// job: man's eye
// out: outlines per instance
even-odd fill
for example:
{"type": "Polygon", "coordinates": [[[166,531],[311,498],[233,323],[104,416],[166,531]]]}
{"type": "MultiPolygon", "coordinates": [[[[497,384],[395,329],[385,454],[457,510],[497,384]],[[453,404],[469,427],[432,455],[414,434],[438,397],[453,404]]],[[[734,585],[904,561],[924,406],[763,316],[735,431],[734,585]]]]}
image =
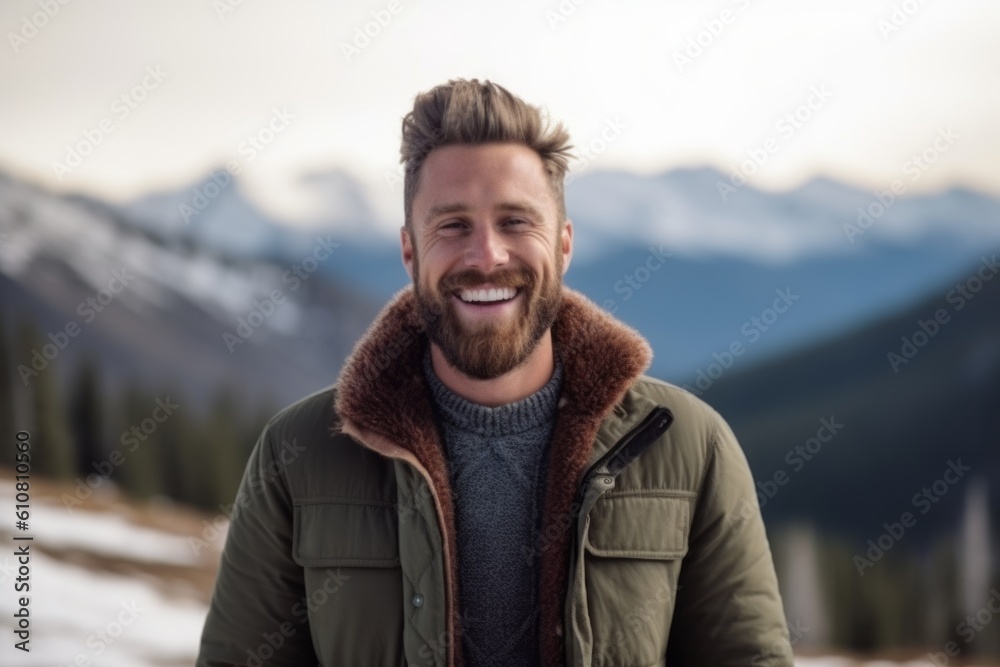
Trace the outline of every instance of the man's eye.
{"type": "Polygon", "coordinates": [[[509,224],[527,224],[527,220],[519,218],[511,218],[507,220],[508,225],[509,224]]]}

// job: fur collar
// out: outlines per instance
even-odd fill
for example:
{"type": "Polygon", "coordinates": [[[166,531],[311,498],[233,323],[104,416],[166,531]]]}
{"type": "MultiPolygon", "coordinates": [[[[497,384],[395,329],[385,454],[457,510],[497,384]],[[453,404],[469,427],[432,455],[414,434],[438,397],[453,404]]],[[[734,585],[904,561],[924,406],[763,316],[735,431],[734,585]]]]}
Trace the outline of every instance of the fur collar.
{"type": "MultiPolygon", "coordinates": [[[[542,511],[542,535],[539,584],[541,665],[562,665],[564,657],[562,622],[567,580],[569,532],[564,517],[570,516],[577,485],[589,461],[600,424],[652,361],[652,351],[647,341],[633,329],[610,316],[582,294],[563,285],[559,314],[552,329],[554,346],[562,358],[564,373],[558,416],[550,446],[551,461],[542,511]]],[[[379,454],[408,461],[429,479],[443,531],[445,572],[452,602],[457,600],[454,510],[446,460],[433,415],[432,398],[422,371],[422,356],[427,343],[411,285],[399,291],[383,309],[348,358],[339,377],[334,408],[340,420],[339,429],[379,454]]],[[[461,665],[460,642],[449,642],[449,664],[461,665]]],[[[458,620],[458,609],[449,609],[451,637],[458,620]]]]}

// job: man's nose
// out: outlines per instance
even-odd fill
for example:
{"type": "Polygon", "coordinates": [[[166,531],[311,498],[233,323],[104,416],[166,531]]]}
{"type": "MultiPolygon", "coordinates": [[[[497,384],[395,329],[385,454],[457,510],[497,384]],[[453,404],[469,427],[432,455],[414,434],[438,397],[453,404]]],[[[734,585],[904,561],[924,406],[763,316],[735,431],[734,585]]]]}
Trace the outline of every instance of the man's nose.
{"type": "Polygon", "coordinates": [[[482,272],[488,274],[494,269],[507,263],[508,259],[508,252],[505,241],[499,233],[487,226],[482,226],[474,231],[469,238],[469,243],[465,253],[465,262],[468,268],[477,268],[482,272]]]}

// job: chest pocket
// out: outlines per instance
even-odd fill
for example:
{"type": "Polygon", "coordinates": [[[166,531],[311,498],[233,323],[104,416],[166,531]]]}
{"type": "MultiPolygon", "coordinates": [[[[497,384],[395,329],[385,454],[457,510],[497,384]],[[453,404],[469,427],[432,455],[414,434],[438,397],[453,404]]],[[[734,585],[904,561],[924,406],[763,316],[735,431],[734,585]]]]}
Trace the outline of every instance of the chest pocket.
{"type": "Polygon", "coordinates": [[[592,635],[592,663],[595,667],[663,665],[674,607],[681,562],[688,549],[688,540],[695,493],[664,490],[611,491],[600,498],[589,513],[584,562],[589,616],[592,635]]]}
{"type": "Polygon", "coordinates": [[[292,617],[307,616],[314,647],[323,665],[355,664],[397,666],[402,663],[402,581],[399,557],[397,512],[393,505],[376,501],[332,500],[304,501],[293,508],[293,560],[304,569],[305,593],[300,607],[292,611],[292,617]]]}
{"type": "Polygon", "coordinates": [[[337,502],[311,502],[295,506],[293,521],[293,557],[298,564],[307,567],[399,567],[397,513],[390,503],[358,502],[346,500],[337,502]]]}

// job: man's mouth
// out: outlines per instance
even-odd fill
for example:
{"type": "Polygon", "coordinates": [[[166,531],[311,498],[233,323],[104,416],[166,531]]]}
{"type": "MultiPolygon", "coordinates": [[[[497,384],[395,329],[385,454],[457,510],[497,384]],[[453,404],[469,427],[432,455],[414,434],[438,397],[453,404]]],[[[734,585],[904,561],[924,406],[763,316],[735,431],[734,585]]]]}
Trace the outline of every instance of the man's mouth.
{"type": "Polygon", "coordinates": [[[456,295],[462,301],[466,303],[485,305],[508,301],[516,297],[519,291],[517,288],[507,287],[497,288],[461,289],[456,291],[456,295]]]}

